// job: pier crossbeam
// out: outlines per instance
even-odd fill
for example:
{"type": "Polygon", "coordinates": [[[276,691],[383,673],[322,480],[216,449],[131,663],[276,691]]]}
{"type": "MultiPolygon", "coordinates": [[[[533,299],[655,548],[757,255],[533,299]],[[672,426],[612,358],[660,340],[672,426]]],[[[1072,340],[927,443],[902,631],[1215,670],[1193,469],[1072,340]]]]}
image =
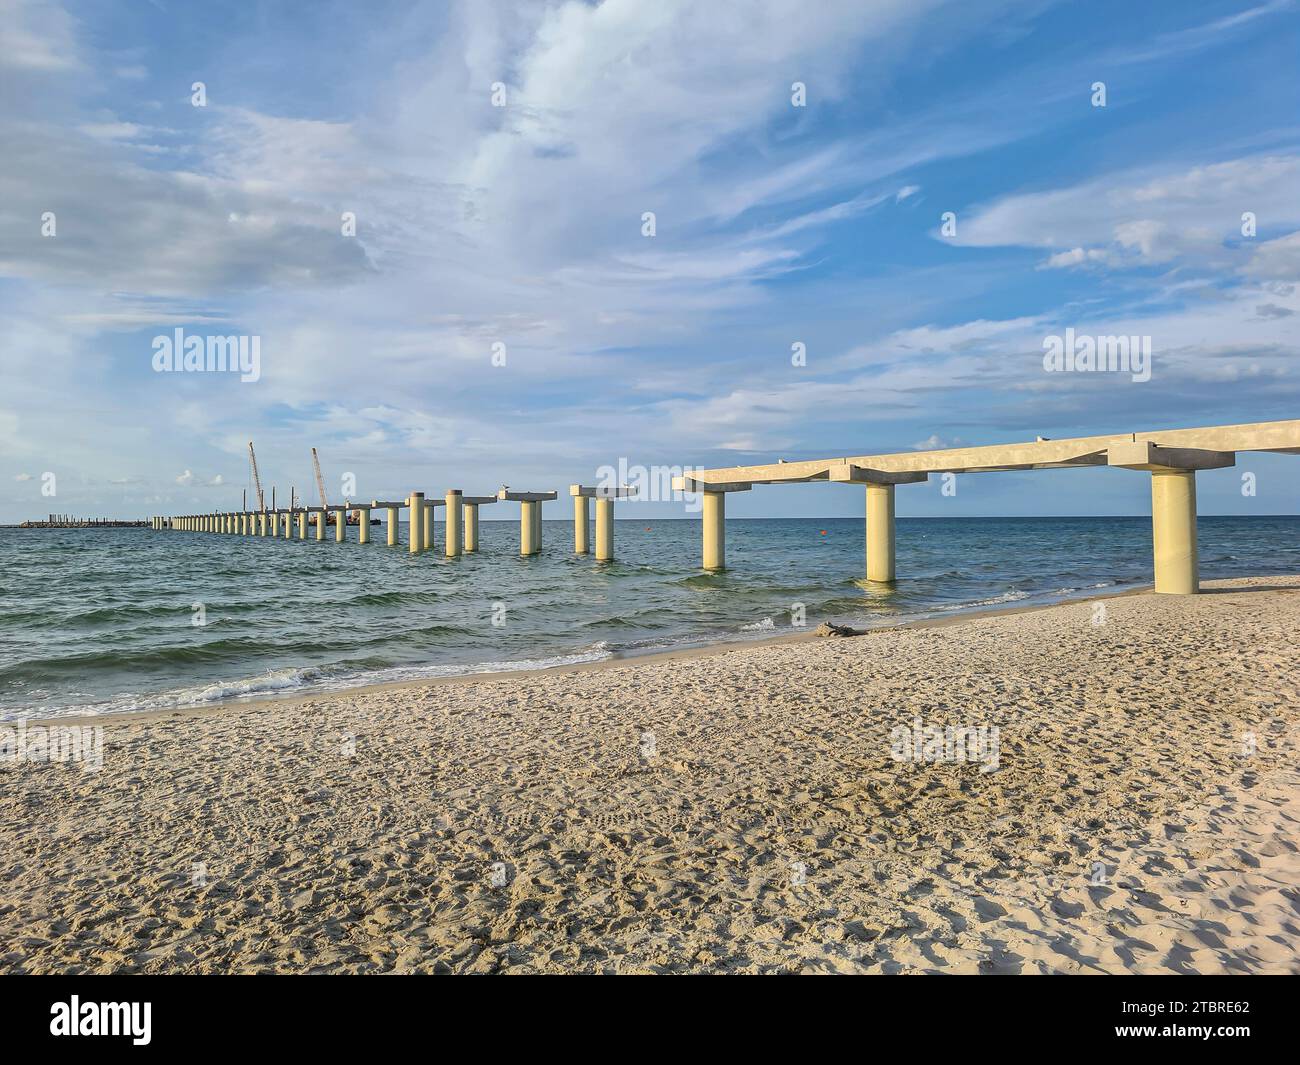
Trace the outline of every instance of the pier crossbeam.
{"type": "Polygon", "coordinates": [[[1195,520],[1195,472],[1231,467],[1239,450],[1300,454],[1300,419],[1050,440],[1040,436],[1036,441],[923,451],[854,456],[691,471],[673,479],[673,490],[703,493],[703,564],[706,569],[721,569],[724,561],[725,494],[759,484],[789,484],[819,481],[866,484],[867,578],[886,583],[894,582],[894,493],[896,485],[923,482],[930,473],[978,473],[1106,466],[1151,472],[1155,591],[1188,595],[1199,589],[1195,520]]]}

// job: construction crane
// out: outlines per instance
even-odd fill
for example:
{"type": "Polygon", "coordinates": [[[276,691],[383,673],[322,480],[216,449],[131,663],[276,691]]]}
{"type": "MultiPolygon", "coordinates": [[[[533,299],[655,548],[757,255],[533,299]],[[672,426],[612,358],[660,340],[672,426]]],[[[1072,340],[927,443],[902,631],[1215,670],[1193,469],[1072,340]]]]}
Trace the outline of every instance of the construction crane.
{"type": "Polygon", "coordinates": [[[248,444],[253,479],[257,496],[258,511],[265,511],[265,504],[263,492],[260,481],[254,448],[252,440],[248,444]]]}
{"type": "Polygon", "coordinates": [[[314,446],[311,450],[315,476],[321,501],[321,505],[323,510],[322,520],[329,524],[329,520],[332,516],[328,510],[328,505],[325,488],[317,453],[317,449],[314,446]]]}
{"type": "Polygon", "coordinates": [[[321,507],[327,509],[328,505],[324,483],[318,458],[317,450],[314,446],[311,450],[315,476],[321,500],[321,507]]]}

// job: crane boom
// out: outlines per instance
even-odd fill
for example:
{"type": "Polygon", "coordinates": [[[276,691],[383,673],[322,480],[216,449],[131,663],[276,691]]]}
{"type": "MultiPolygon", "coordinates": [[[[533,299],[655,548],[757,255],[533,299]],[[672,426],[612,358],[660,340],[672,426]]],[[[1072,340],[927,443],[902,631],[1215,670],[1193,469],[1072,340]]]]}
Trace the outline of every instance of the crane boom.
{"type": "Polygon", "coordinates": [[[257,465],[253,443],[251,440],[248,445],[249,449],[252,472],[257,498],[258,511],[265,511],[265,506],[264,497],[257,465]]]}
{"type": "Polygon", "coordinates": [[[328,507],[325,488],[317,453],[317,449],[314,447],[311,449],[315,476],[321,500],[322,509],[328,507]]]}

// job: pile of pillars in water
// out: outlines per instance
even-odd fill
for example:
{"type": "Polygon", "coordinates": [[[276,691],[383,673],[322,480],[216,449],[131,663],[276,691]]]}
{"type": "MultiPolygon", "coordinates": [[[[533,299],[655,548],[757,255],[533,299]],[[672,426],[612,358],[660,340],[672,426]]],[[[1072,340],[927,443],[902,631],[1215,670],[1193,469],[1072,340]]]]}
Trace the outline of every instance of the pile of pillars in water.
{"type": "MultiPolygon", "coordinates": [[[[341,543],[347,541],[348,513],[357,513],[357,543],[371,543],[372,516],[386,515],[386,542],[389,547],[401,547],[401,512],[407,511],[406,545],[411,555],[435,549],[436,509],[443,507],[443,547],[447,558],[480,551],[479,507],[503,501],[520,503],[519,554],[526,557],[542,552],[542,504],[559,498],[556,491],[524,492],[503,488],[494,496],[465,496],[460,489],[448,490],[442,499],[414,491],[405,500],[385,501],[375,500],[367,504],[346,503],[325,507],[301,507],[152,517],[151,528],[241,536],[325,541],[331,523],[327,515],[333,513],[333,541],[341,543]]],[[[613,501],[631,496],[629,488],[598,488],[572,484],[570,491],[575,503],[575,553],[591,553],[589,500],[596,500],[595,554],[598,561],[613,561],[613,501]]]]}

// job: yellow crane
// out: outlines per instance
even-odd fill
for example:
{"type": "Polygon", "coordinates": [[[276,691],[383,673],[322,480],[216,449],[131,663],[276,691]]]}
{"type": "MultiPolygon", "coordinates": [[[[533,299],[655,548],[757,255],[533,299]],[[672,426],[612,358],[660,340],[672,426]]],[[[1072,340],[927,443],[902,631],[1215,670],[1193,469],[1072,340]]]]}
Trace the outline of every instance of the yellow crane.
{"type": "Polygon", "coordinates": [[[315,476],[321,500],[321,505],[323,509],[328,506],[325,488],[320,466],[317,453],[317,449],[314,446],[311,450],[315,476]]]}
{"type": "MultiPolygon", "coordinates": [[[[314,446],[311,450],[315,477],[321,501],[322,508],[327,508],[328,504],[325,487],[317,453],[317,449],[314,446]]],[[[339,519],[338,512],[325,510],[324,520],[327,525],[336,524],[339,519]]],[[[347,521],[346,514],[343,520],[347,521]]]]}
{"type": "Polygon", "coordinates": [[[258,511],[265,511],[265,506],[264,497],[259,475],[253,443],[251,440],[248,445],[249,449],[251,468],[257,497],[258,511]]]}

